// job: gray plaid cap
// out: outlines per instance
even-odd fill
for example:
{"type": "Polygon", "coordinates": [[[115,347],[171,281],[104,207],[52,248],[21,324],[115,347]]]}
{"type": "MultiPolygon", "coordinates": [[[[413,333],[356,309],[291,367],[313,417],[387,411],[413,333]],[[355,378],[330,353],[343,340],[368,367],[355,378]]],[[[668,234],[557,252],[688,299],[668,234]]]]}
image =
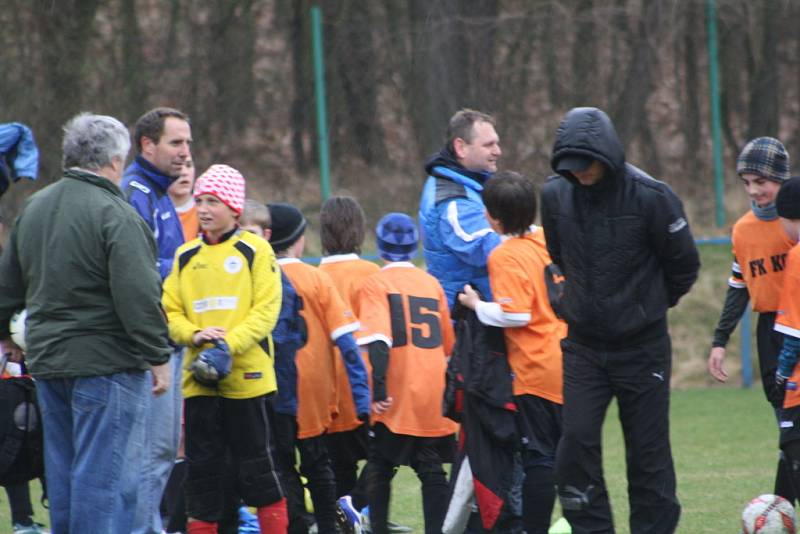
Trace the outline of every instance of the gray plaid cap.
{"type": "Polygon", "coordinates": [[[783,144],[777,139],[770,137],[758,137],[747,143],[737,159],[737,171],[739,175],[750,173],[778,182],[782,182],[790,178],[789,156],[783,144]]]}

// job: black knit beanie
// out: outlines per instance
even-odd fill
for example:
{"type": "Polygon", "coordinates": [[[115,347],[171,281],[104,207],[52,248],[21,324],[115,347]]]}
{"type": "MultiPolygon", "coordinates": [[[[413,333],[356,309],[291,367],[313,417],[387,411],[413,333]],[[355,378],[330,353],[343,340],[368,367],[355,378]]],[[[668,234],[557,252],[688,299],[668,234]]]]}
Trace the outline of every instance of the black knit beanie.
{"type": "Polygon", "coordinates": [[[779,191],[775,202],[778,214],[781,218],[800,220],[800,177],[793,177],[783,183],[779,191]]]}
{"type": "Polygon", "coordinates": [[[299,210],[293,205],[286,203],[271,203],[266,205],[270,211],[271,221],[271,228],[272,232],[269,241],[275,251],[277,252],[285,250],[295,243],[303,234],[307,225],[307,221],[299,210]]]}

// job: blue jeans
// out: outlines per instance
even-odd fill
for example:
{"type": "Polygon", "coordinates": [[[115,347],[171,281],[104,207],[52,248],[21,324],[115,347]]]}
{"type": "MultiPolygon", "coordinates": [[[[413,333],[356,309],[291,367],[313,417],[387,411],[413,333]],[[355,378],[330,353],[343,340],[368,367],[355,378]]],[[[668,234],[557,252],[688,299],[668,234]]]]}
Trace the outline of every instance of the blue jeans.
{"type": "Polygon", "coordinates": [[[146,408],[149,402],[151,384],[145,372],[138,371],[99,376],[62,379],[42,379],[37,381],[37,394],[43,419],[45,447],[45,468],[50,510],[52,534],[100,532],[111,534],[126,534],[131,532],[143,455],[146,408]]]}
{"type": "MultiPolygon", "coordinates": [[[[182,347],[175,350],[170,358],[171,376],[171,384],[169,390],[160,396],[151,398],[146,419],[145,459],[142,467],[136,513],[132,534],[160,534],[163,530],[160,508],[161,499],[176,459],[180,440],[182,405],[182,391],[181,384],[183,352],[182,347]]],[[[152,380],[150,371],[147,376],[152,380]]]]}

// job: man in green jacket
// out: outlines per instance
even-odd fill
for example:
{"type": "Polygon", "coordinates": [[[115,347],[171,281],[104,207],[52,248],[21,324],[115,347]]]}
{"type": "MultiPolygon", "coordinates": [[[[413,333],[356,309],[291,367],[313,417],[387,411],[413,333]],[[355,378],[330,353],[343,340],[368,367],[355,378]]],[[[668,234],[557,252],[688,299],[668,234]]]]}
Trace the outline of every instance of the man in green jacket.
{"type": "Polygon", "coordinates": [[[27,307],[26,356],[29,371],[37,380],[37,391],[45,430],[45,466],[53,532],[131,532],[144,439],[145,413],[151,397],[165,392],[171,379],[167,362],[170,356],[165,318],[160,307],[160,277],[155,268],[155,244],[150,230],[123,197],[119,184],[131,141],[126,127],[113,117],[81,114],[66,123],[63,144],[63,178],[32,196],[24,205],[0,259],[0,340],[10,360],[21,358],[21,351],[9,338],[9,319],[15,311],[27,307]],[[152,382],[147,379],[146,370],[152,370],[152,382]]]}

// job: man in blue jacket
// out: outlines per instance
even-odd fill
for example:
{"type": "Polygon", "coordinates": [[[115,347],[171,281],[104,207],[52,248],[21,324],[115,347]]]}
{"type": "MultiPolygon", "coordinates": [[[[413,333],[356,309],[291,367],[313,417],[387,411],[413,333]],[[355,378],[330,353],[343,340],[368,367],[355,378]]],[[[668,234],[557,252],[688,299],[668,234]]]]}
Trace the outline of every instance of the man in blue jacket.
{"type": "MultiPolygon", "coordinates": [[[[157,266],[162,280],[170,273],[176,249],[184,242],[182,225],[167,191],[171,183],[178,178],[186,162],[191,156],[191,129],[187,115],[176,109],[161,107],[148,111],[135,124],[134,138],[138,154],[125,171],[121,187],[129,202],[141,216],[154,234],[158,249],[157,266]]],[[[133,534],[159,534],[163,531],[159,508],[163,492],[176,458],[180,436],[181,400],[180,380],[175,380],[167,393],[151,402],[147,425],[146,454],[141,477],[133,534]]],[[[177,347],[171,359],[171,366],[174,376],[181,376],[182,347],[177,347]]]]}
{"type": "Polygon", "coordinates": [[[457,292],[467,283],[473,282],[487,299],[491,298],[486,264],[489,254],[500,242],[500,238],[490,227],[484,215],[485,210],[481,195],[485,181],[497,170],[497,162],[502,152],[492,116],[473,110],[463,108],[451,118],[447,131],[447,142],[443,149],[426,163],[425,168],[428,175],[420,201],[419,220],[423,235],[423,249],[428,271],[439,280],[445,291],[452,310],[457,292]]]}

